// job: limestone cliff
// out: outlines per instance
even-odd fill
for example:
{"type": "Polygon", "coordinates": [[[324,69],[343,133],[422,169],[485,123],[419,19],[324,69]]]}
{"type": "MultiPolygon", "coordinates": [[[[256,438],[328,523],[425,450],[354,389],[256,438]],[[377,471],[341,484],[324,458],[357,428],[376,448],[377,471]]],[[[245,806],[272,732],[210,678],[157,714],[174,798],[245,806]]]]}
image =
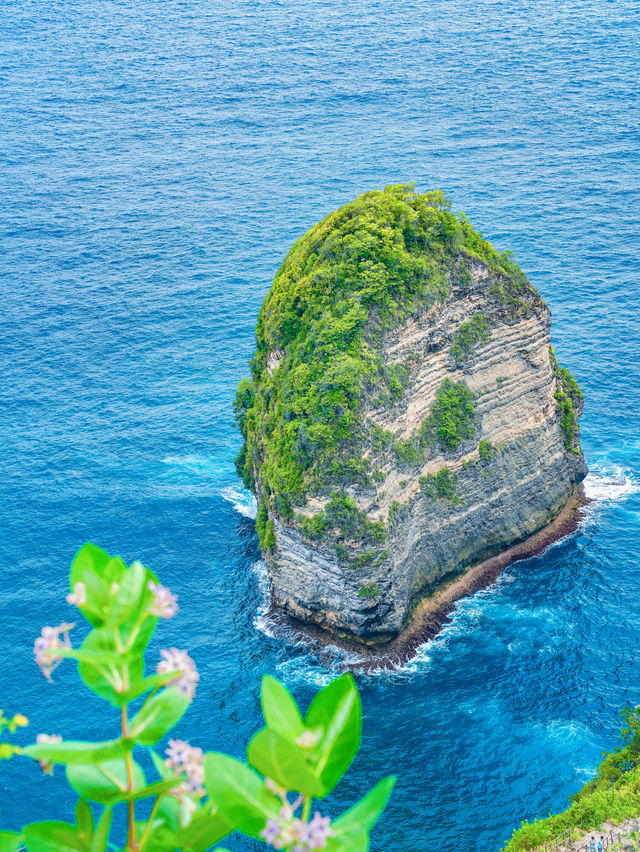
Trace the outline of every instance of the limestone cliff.
{"type": "Polygon", "coordinates": [[[509,255],[499,255],[463,218],[454,217],[440,192],[417,196],[411,187],[401,186],[366,194],[325,219],[294,246],[277,275],[260,315],[252,377],[238,389],[237,410],[245,442],[237,467],[259,498],[258,531],[269,572],[274,605],[298,618],[373,644],[389,641],[406,626],[417,603],[478,562],[540,530],[560,512],[586,474],[576,419],[582,411],[582,393],[568,371],[559,367],[550,344],[550,311],[509,255]]]}

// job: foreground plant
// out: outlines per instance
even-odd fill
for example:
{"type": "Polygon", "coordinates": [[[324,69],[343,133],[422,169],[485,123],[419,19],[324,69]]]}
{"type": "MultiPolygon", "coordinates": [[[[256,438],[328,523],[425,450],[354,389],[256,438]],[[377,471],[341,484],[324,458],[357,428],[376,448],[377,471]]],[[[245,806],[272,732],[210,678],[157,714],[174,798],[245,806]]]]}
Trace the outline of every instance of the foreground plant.
{"type": "MultiPolygon", "coordinates": [[[[21,832],[0,832],[0,852],[104,852],[118,848],[110,838],[114,808],[126,809],[127,835],[123,852],[204,852],[234,830],[290,852],[325,849],[329,852],[367,852],[369,833],[384,808],[396,779],[385,778],[351,809],[335,820],[313,807],[313,800],[327,797],[349,767],[360,745],[361,705],[352,677],[345,674],[317,693],[304,719],[288,690],[271,676],[263,679],[261,698],[266,726],[253,737],[247,749],[249,766],[221,753],[205,752],[183,740],[169,740],[164,760],[154,748],[178,722],[195,696],[199,674],[187,651],[174,648],[162,649],[155,674],[145,675],[145,651],[160,618],[172,618],[178,610],[177,598],[139,561],[128,567],[119,557],[112,558],[91,543],[80,549],[72,564],[68,600],[93,627],[78,649],[73,647],[71,622],[43,628],[34,645],[35,661],[48,681],[65,658],[76,659],[80,676],[87,687],[115,708],[119,717],[119,736],[104,742],[65,741],[59,733],[39,733],[35,743],[24,748],[2,743],[0,758],[23,754],[39,762],[45,772],[52,773],[55,764],[65,765],[68,784],[79,794],[75,824],[58,821],[37,822],[24,826],[21,832]],[[148,751],[158,776],[148,780],[134,754],[148,751]]],[[[28,722],[21,714],[10,720],[1,715],[0,725],[12,731],[28,722]]]]}

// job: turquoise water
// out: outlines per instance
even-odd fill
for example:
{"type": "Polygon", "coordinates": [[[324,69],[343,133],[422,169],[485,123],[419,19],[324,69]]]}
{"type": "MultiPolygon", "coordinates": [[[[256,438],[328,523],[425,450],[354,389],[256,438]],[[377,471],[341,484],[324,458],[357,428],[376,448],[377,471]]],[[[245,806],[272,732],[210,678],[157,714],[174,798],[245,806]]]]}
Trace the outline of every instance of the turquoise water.
{"type": "MultiPolygon", "coordinates": [[[[30,716],[31,731],[103,738],[115,731],[116,719],[101,720],[99,700],[74,697],[74,666],[62,666],[49,686],[33,664],[32,646],[41,626],[73,617],[64,599],[68,566],[76,549],[88,539],[130,560],[139,556],[179,594],[181,609],[153,645],[188,647],[203,675],[196,701],[178,732],[200,746],[239,754],[259,721],[258,688],[263,671],[282,677],[303,703],[329,674],[306,650],[272,639],[262,619],[264,586],[248,494],[243,492],[232,467],[239,444],[231,407],[235,384],[247,372],[257,311],[282,257],[295,239],[323,215],[365,190],[412,179],[423,190],[440,186],[501,251],[509,247],[553,310],[556,351],[584,388],[583,445],[591,470],[592,503],[578,532],[536,559],[512,566],[493,587],[459,603],[452,623],[402,671],[359,679],[365,711],[363,751],[328,807],[334,814],[390,769],[400,776],[396,793],[372,840],[373,852],[438,848],[497,850],[520,819],[555,810],[595,771],[601,751],[615,744],[620,707],[640,700],[639,466],[640,306],[640,145],[637,50],[640,8],[636,2],[395,2],[239,0],[136,0],[5,0],[0,18],[0,284],[4,309],[0,318],[0,488],[1,707],[30,716]]],[[[71,815],[62,773],[43,778],[38,767],[14,761],[0,766],[0,825],[71,815]]],[[[234,850],[252,848],[236,838],[234,850]]]]}

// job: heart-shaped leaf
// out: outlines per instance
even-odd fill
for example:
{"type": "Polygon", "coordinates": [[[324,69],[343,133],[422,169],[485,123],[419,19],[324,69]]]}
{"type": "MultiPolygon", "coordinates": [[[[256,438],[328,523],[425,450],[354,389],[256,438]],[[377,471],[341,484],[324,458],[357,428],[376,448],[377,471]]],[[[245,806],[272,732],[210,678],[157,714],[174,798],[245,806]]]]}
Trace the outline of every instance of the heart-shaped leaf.
{"type": "Polygon", "coordinates": [[[87,841],[81,837],[77,827],[64,822],[54,821],[45,821],[26,825],[23,829],[24,841],[28,852],[87,852],[87,841]]]}
{"type": "Polygon", "coordinates": [[[24,748],[23,753],[36,760],[52,763],[71,764],[84,764],[100,762],[123,755],[127,749],[126,745],[121,739],[99,743],[76,741],[65,741],[57,743],[44,743],[31,745],[24,748]]]}
{"type": "Polygon", "coordinates": [[[176,725],[189,706],[190,702],[188,698],[180,694],[175,687],[169,687],[153,695],[144,705],[132,721],[131,730],[131,735],[139,744],[148,746],[157,743],[170,729],[176,725]]]}
{"type": "Polygon", "coordinates": [[[389,776],[377,784],[372,790],[347,812],[332,822],[332,827],[337,837],[355,830],[362,832],[370,832],[384,809],[396,782],[396,777],[389,776]]]}
{"type": "Polygon", "coordinates": [[[248,747],[248,757],[250,764],[266,777],[270,778],[285,790],[293,790],[312,796],[322,797],[326,793],[321,779],[314,771],[314,766],[308,762],[303,749],[271,728],[264,728],[253,737],[248,747]]]}
{"type": "Polygon", "coordinates": [[[304,732],[304,723],[299,710],[293,698],[285,686],[273,677],[266,675],[262,678],[261,697],[261,702],[264,716],[267,727],[272,728],[283,736],[294,740],[304,732]]]}
{"type": "MultiPolygon", "coordinates": [[[[129,798],[127,765],[123,757],[94,765],[79,765],[71,764],[67,766],[66,771],[69,784],[84,798],[104,804],[111,804],[121,801],[125,801],[129,798]]],[[[146,785],[143,770],[133,761],[133,771],[134,791],[144,789],[146,785]]]]}
{"type": "Polygon", "coordinates": [[[205,760],[205,783],[210,800],[216,805],[218,812],[229,825],[253,837],[259,837],[266,824],[267,818],[276,818],[282,804],[275,795],[268,791],[262,779],[245,765],[226,755],[218,753],[207,753],[205,760]]]}

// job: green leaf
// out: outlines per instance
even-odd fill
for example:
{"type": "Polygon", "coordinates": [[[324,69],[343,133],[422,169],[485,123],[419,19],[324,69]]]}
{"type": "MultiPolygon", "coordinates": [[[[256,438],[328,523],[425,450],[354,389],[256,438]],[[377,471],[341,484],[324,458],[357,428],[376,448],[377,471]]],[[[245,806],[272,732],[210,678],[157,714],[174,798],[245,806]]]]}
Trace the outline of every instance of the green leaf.
{"type": "MultiPolygon", "coordinates": [[[[156,629],[159,620],[158,617],[147,615],[142,624],[137,626],[137,617],[134,615],[129,621],[120,626],[120,631],[124,641],[129,643],[132,632],[135,628],[136,634],[129,650],[131,654],[142,655],[146,648],[156,629]]],[[[151,593],[147,588],[143,602],[143,608],[147,606],[147,596],[151,597],[151,593]]],[[[151,572],[147,571],[147,576],[152,579],[155,576],[151,572]]]]}
{"type": "Polygon", "coordinates": [[[377,784],[372,790],[347,812],[332,822],[332,826],[337,836],[356,830],[359,831],[370,832],[384,809],[396,782],[396,777],[389,776],[377,784]]]}
{"type": "Polygon", "coordinates": [[[345,674],[331,683],[317,694],[310,705],[305,721],[305,726],[311,729],[322,728],[324,732],[311,755],[316,765],[315,773],[320,776],[327,793],[332,790],[350,765],[359,748],[361,732],[361,705],[358,692],[351,674],[345,674]]]}
{"type": "Polygon", "coordinates": [[[253,837],[259,837],[260,833],[265,827],[267,818],[277,816],[282,803],[275,795],[268,791],[262,779],[245,765],[234,759],[223,754],[209,752],[205,758],[205,782],[209,797],[216,804],[219,814],[232,826],[253,837]]]}
{"type": "MultiPolygon", "coordinates": [[[[105,805],[127,800],[130,796],[127,790],[127,772],[126,763],[123,757],[94,765],[68,765],[66,770],[68,782],[79,794],[85,798],[105,805]]],[[[134,791],[144,789],[146,785],[143,770],[133,761],[133,769],[134,791]]]]}
{"type": "Polygon", "coordinates": [[[125,743],[119,739],[100,743],[73,741],[65,741],[58,743],[46,743],[30,745],[23,749],[23,753],[36,760],[54,763],[71,764],[78,764],[99,763],[123,755],[127,749],[125,743]]]}
{"type": "Polygon", "coordinates": [[[128,702],[133,700],[148,691],[165,685],[171,680],[178,676],[181,673],[177,670],[173,672],[151,675],[140,680],[133,684],[122,696],[123,701],[128,702]]]}
{"type": "Polygon", "coordinates": [[[138,615],[143,601],[147,581],[147,571],[139,561],[135,561],[126,571],[120,583],[115,597],[110,604],[107,620],[109,624],[114,625],[122,624],[133,615],[138,615]]]}
{"type": "Polygon", "coordinates": [[[154,695],[147,701],[132,721],[131,735],[139,744],[147,746],[157,743],[182,717],[190,703],[188,698],[180,694],[175,687],[169,687],[154,695]]]}
{"type": "Polygon", "coordinates": [[[262,680],[261,699],[263,713],[267,727],[272,728],[283,736],[294,740],[304,732],[304,724],[300,712],[293,698],[284,685],[270,675],[265,675],[262,680]]]}
{"type": "Polygon", "coordinates": [[[163,759],[152,749],[148,749],[151,756],[156,770],[163,780],[169,776],[169,770],[163,759]]]}
{"type": "Polygon", "coordinates": [[[22,844],[22,836],[18,833],[6,831],[0,831],[0,852],[15,852],[22,844]]]}
{"type": "Polygon", "coordinates": [[[111,806],[107,806],[101,815],[94,835],[91,843],[90,852],[106,852],[112,819],[112,810],[111,806]]]}
{"type": "Polygon", "coordinates": [[[64,822],[51,821],[28,824],[23,828],[24,842],[29,852],[87,852],[87,844],[86,839],[82,839],[76,827],[64,822]]]}
{"type": "Polygon", "coordinates": [[[189,825],[178,830],[176,836],[176,843],[186,852],[203,852],[231,832],[232,828],[224,818],[218,813],[213,813],[204,808],[195,813],[189,825]]]}
{"type": "Polygon", "coordinates": [[[106,565],[110,562],[111,558],[106,552],[94,544],[89,542],[84,545],[76,554],[72,562],[70,574],[70,584],[72,591],[76,583],[86,581],[86,577],[91,575],[95,576],[99,576],[104,573],[106,565]]]}
{"type": "MultiPolygon", "coordinates": [[[[178,846],[174,832],[169,830],[164,824],[160,824],[153,829],[144,844],[144,852],[176,852],[178,846]]],[[[146,823],[136,823],[138,839],[141,837],[146,828],[146,823]]]]}
{"type": "Polygon", "coordinates": [[[180,806],[178,800],[174,797],[165,796],[161,801],[157,813],[158,817],[163,819],[166,825],[173,831],[177,831],[179,827],[179,818],[178,818],[180,806]]]}
{"type": "Polygon", "coordinates": [[[103,551],[94,544],[88,543],[82,547],[73,560],[70,575],[70,587],[73,592],[78,582],[84,583],[87,601],[80,608],[89,622],[96,627],[101,627],[104,623],[111,599],[111,586],[114,582],[119,584],[126,570],[126,564],[118,557],[112,559],[103,551]]]}
{"type": "MultiPolygon", "coordinates": [[[[107,655],[113,661],[111,666],[83,660],[78,660],[78,673],[87,686],[102,698],[108,701],[115,706],[120,706],[126,702],[126,692],[120,692],[115,687],[120,685],[118,681],[126,681],[126,686],[138,682],[142,679],[144,668],[142,653],[133,650],[126,654],[121,654],[118,650],[113,636],[110,630],[96,628],[89,633],[82,645],[81,651],[92,654],[107,655]]],[[[99,659],[107,659],[106,655],[99,659]]]]}
{"type": "Polygon", "coordinates": [[[94,822],[92,813],[89,805],[87,801],[81,798],[76,805],[75,814],[80,836],[90,842],[94,832],[94,822]]]}
{"type": "Polygon", "coordinates": [[[353,832],[337,837],[328,837],[326,847],[327,852],[367,852],[369,845],[369,838],[367,832],[353,832]]]}
{"type": "Polygon", "coordinates": [[[326,794],[322,781],[314,772],[314,767],[308,764],[304,750],[290,740],[285,738],[272,728],[264,728],[253,737],[248,746],[248,759],[252,766],[265,776],[270,778],[285,790],[294,790],[308,795],[321,797],[326,794]]]}
{"type": "Polygon", "coordinates": [[[122,801],[131,801],[158,795],[166,792],[176,786],[176,779],[167,779],[167,780],[155,782],[150,785],[138,788],[133,791],[123,794],[122,801]]]}

